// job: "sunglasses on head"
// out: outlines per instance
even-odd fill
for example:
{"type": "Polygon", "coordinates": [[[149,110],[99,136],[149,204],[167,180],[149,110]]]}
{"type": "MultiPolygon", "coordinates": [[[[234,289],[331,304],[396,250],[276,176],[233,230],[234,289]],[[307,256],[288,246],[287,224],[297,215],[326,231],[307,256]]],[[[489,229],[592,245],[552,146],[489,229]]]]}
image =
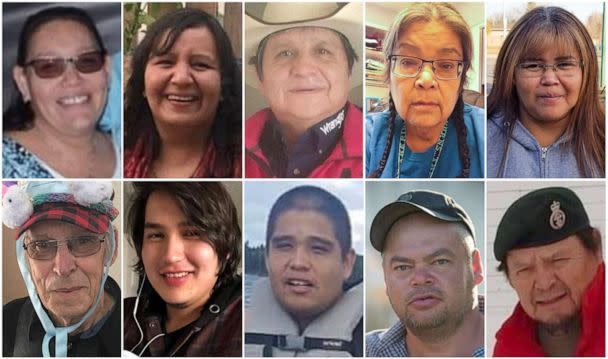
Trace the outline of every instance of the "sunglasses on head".
{"type": "Polygon", "coordinates": [[[35,74],[40,78],[46,79],[59,77],[64,73],[67,67],[68,63],[72,63],[79,72],[86,74],[96,72],[103,68],[105,61],[105,55],[99,51],[92,51],[70,58],[61,58],[57,57],[53,58],[43,58],[31,60],[24,65],[27,66],[31,66],[34,70],[35,74]]]}

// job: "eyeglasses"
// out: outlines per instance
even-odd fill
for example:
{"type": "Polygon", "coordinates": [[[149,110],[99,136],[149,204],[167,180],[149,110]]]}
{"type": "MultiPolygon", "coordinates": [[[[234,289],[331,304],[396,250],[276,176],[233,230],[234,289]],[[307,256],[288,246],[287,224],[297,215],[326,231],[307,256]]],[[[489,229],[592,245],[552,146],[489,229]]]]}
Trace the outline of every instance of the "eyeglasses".
{"type": "Polygon", "coordinates": [[[67,245],[70,252],[74,257],[86,257],[97,253],[101,247],[101,243],[105,241],[105,235],[101,237],[90,235],[86,235],[64,240],[34,240],[27,244],[23,245],[30,258],[37,260],[49,260],[54,258],[60,245],[67,245]]]}
{"type": "Polygon", "coordinates": [[[582,61],[574,60],[565,60],[563,61],[559,61],[553,64],[548,64],[538,61],[526,61],[518,64],[519,72],[522,77],[533,78],[538,78],[543,76],[548,68],[552,68],[555,73],[559,76],[568,77],[574,76],[582,65],[582,61]]]}
{"type": "Polygon", "coordinates": [[[434,60],[425,60],[417,57],[397,55],[390,55],[389,58],[392,74],[399,77],[410,78],[417,77],[425,63],[431,63],[433,72],[437,79],[442,80],[450,80],[459,78],[462,73],[465,61],[444,59],[434,60]]]}
{"type": "Polygon", "coordinates": [[[31,60],[24,65],[27,66],[32,66],[37,76],[44,79],[56,78],[62,75],[66,70],[68,63],[72,63],[79,72],[86,74],[96,72],[102,69],[105,62],[105,56],[103,52],[97,51],[92,51],[70,58],[43,58],[31,60]]]}

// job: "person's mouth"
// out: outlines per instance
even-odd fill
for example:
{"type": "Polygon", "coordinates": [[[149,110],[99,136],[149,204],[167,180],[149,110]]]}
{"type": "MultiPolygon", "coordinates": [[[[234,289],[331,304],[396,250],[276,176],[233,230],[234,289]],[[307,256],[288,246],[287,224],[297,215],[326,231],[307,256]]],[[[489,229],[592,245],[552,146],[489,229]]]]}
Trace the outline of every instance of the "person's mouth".
{"type": "Polygon", "coordinates": [[[411,105],[416,108],[434,108],[439,106],[440,105],[436,102],[432,101],[416,101],[411,104],[411,105]]]}
{"type": "Polygon", "coordinates": [[[57,101],[57,103],[63,106],[67,106],[80,105],[88,102],[91,96],[87,95],[74,95],[72,96],[66,96],[60,97],[57,101]]]}
{"type": "Polygon", "coordinates": [[[556,93],[549,92],[547,93],[543,93],[537,96],[540,99],[544,101],[555,101],[560,99],[565,96],[564,95],[556,93]]]}
{"type": "Polygon", "coordinates": [[[298,86],[293,88],[292,89],[291,87],[290,92],[298,94],[302,94],[321,92],[324,88],[319,86],[298,86]]]}
{"type": "Polygon", "coordinates": [[[300,295],[310,293],[315,287],[314,282],[308,279],[302,278],[287,278],[284,282],[285,286],[292,292],[300,295]]]}
{"type": "Polygon", "coordinates": [[[537,305],[544,306],[555,304],[561,300],[566,297],[566,293],[561,293],[563,294],[556,295],[546,298],[536,300],[537,305]]]}
{"type": "Polygon", "coordinates": [[[82,289],[84,289],[84,287],[80,286],[73,286],[69,287],[62,287],[54,289],[53,290],[54,292],[62,294],[70,294],[78,291],[82,289]]]}
{"type": "Polygon", "coordinates": [[[195,95],[187,95],[173,94],[169,94],[165,96],[167,100],[173,103],[182,104],[189,104],[198,101],[199,97],[195,95]]]}
{"type": "Polygon", "coordinates": [[[194,275],[194,271],[182,270],[167,270],[165,271],[161,271],[160,275],[165,283],[169,286],[175,287],[180,286],[184,284],[194,275]]]}

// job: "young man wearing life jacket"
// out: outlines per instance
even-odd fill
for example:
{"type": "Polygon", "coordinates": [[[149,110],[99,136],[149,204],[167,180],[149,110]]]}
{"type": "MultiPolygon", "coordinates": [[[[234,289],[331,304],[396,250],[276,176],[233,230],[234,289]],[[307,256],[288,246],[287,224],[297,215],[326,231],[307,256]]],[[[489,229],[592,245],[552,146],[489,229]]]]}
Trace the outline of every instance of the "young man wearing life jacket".
{"type": "Polygon", "coordinates": [[[266,236],[266,253],[265,260],[269,278],[256,280],[252,292],[251,303],[246,312],[245,356],[278,356],[282,357],[299,356],[322,357],[363,356],[363,293],[362,282],[345,289],[345,283],[352,273],[356,255],[352,248],[350,220],[346,208],[336,196],[321,188],[310,186],[299,186],[281,195],[272,207],[268,221],[266,236]]]}

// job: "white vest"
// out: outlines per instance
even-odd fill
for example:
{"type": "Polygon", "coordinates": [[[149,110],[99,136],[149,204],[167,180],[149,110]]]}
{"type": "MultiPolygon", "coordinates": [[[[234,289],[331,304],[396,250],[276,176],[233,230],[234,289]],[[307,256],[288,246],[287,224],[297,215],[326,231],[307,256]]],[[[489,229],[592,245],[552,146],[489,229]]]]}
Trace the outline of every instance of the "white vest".
{"type": "Polygon", "coordinates": [[[304,332],[300,336],[298,325],[282,307],[275,298],[268,278],[261,278],[255,282],[252,292],[251,305],[246,309],[245,322],[245,357],[264,357],[264,348],[268,345],[248,343],[248,337],[255,336],[262,337],[267,340],[274,340],[283,344],[268,346],[267,351],[271,350],[272,356],[279,357],[304,356],[313,357],[351,357],[350,353],[344,349],[344,345],[351,342],[353,331],[363,317],[363,287],[361,283],[348,290],[333,306],[318,317],[305,328],[304,332]]]}

